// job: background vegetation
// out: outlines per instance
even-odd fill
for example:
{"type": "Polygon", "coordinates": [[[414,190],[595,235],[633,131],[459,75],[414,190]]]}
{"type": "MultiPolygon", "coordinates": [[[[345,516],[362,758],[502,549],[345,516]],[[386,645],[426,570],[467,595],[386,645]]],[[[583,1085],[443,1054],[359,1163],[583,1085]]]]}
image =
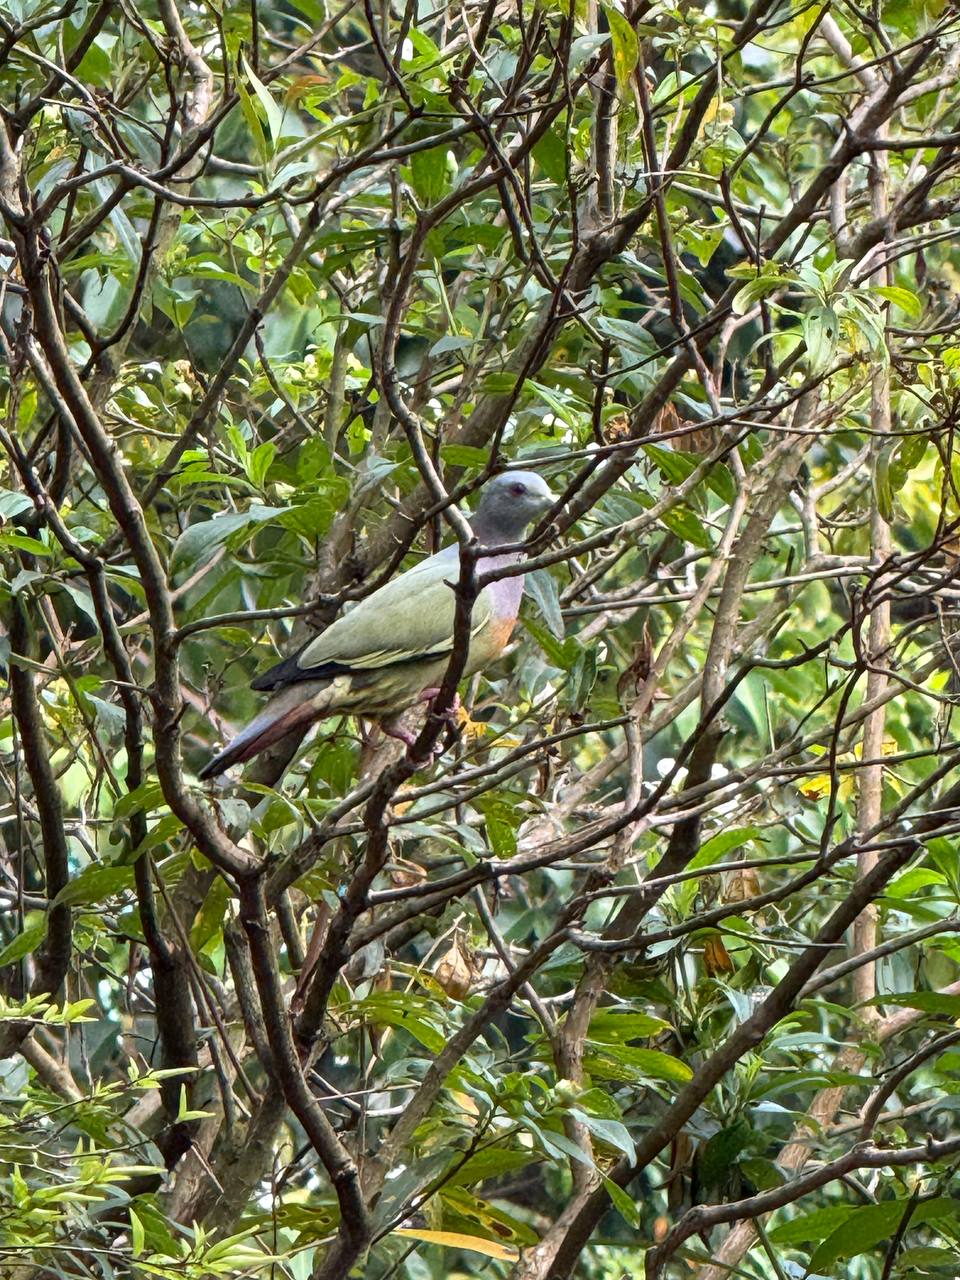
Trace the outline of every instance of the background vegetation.
{"type": "Polygon", "coordinates": [[[508,1277],[513,1280],[956,1276],[960,979],[955,609],[958,557],[960,23],[938,0],[654,3],[536,0],[190,3],[169,0],[5,0],[0,6],[1,602],[7,682],[0,698],[0,1259],[15,1277],[508,1277]],[[541,470],[561,500],[531,541],[527,599],[509,656],[463,690],[471,722],[424,727],[442,754],[422,771],[365,725],[333,721],[223,785],[200,787],[195,771],[260,703],[248,680],[394,571],[451,537],[443,511],[508,462],[541,470]]]}

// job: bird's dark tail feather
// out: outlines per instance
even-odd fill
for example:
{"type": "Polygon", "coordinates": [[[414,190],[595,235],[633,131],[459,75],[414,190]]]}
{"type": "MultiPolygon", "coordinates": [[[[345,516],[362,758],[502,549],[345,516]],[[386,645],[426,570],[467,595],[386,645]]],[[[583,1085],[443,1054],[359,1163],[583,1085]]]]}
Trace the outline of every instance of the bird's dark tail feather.
{"type": "Polygon", "coordinates": [[[267,704],[263,712],[252,721],[220,752],[211,759],[198,773],[199,780],[205,780],[217,776],[235,764],[246,762],[280,740],[297,727],[308,724],[320,717],[310,698],[305,698],[302,686],[295,686],[284,690],[267,704]]]}

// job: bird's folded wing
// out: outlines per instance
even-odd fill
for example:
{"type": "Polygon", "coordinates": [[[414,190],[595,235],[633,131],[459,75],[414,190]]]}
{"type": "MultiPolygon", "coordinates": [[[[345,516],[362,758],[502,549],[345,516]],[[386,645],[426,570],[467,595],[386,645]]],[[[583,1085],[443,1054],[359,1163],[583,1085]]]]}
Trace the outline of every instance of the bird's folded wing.
{"type": "MultiPolygon", "coordinates": [[[[403,574],[337,620],[297,655],[297,666],[304,672],[333,665],[354,670],[374,670],[397,663],[448,654],[452,651],[457,597],[450,583],[457,580],[456,562],[438,567],[435,573],[403,574]]],[[[470,634],[474,636],[489,622],[491,610],[489,591],[483,591],[474,604],[470,634]]]]}

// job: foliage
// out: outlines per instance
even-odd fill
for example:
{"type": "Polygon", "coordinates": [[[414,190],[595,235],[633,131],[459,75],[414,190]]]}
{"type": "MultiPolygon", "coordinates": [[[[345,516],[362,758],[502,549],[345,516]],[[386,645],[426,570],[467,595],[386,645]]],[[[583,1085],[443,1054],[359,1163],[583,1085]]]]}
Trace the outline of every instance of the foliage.
{"type": "Polygon", "coordinates": [[[957,18],[944,5],[560,3],[178,5],[2,1],[0,602],[8,683],[0,707],[3,875],[0,884],[0,1257],[17,1280],[57,1276],[514,1277],[931,1277],[956,1275],[960,1236],[954,1115],[960,1077],[955,616],[960,480],[953,452],[959,397],[957,18]],[[195,780],[210,751],[259,708],[249,680],[392,574],[449,538],[446,498],[468,507],[484,478],[511,463],[542,471],[559,497],[549,522],[531,532],[525,605],[508,656],[462,687],[467,720],[421,719],[429,767],[356,720],[335,719],[220,785],[195,780]]]}

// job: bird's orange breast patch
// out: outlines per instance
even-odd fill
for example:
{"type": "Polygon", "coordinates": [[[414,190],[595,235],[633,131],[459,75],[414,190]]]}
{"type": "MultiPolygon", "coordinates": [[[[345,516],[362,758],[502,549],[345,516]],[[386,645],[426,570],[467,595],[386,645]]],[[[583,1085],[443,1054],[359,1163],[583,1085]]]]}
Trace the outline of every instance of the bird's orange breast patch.
{"type": "Polygon", "coordinates": [[[498,654],[504,650],[510,640],[514,627],[514,619],[508,619],[500,621],[491,622],[489,632],[491,644],[494,651],[498,654]]]}

